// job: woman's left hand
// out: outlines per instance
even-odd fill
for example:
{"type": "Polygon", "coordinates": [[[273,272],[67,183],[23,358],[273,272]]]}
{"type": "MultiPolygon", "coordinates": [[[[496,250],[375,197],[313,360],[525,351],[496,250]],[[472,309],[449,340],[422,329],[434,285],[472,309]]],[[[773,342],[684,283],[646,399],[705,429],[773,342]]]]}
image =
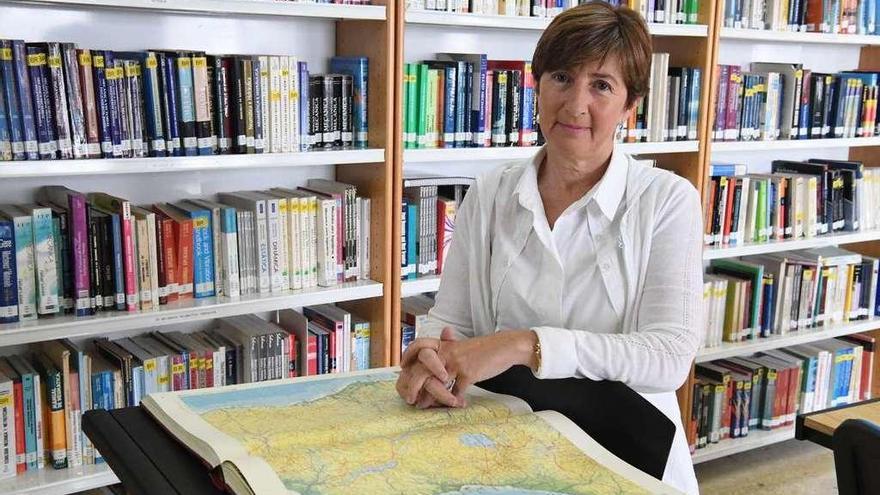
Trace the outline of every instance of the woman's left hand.
{"type": "Polygon", "coordinates": [[[476,383],[496,376],[515,365],[526,365],[534,368],[534,348],[538,338],[533,330],[507,330],[490,335],[461,340],[456,340],[450,329],[445,329],[441,339],[443,343],[439,350],[440,359],[444,362],[448,374],[455,382],[452,392],[463,405],[464,395],[468,387],[476,383]]]}

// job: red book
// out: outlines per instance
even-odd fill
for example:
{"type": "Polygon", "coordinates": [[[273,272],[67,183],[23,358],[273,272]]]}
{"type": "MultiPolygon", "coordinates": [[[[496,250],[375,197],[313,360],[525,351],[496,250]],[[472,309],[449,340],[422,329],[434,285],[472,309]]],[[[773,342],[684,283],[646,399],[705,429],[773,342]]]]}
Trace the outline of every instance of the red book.
{"type": "Polygon", "coordinates": [[[177,242],[175,236],[174,222],[162,213],[153,209],[156,216],[157,240],[157,253],[159,285],[159,298],[160,304],[177,301],[178,297],[177,268],[177,242]]]}
{"type": "Polygon", "coordinates": [[[493,92],[492,88],[494,81],[495,73],[491,70],[486,70],[486,83],[485,114],[486,130],[484,134],[482,146],[489,147],[491,146],[492,122],[493,118],[492,111],[493,106],[492,103],[493,92]]]}
{"type": "Polygon", "coordinates": [[[435,129],[437,129],[437,139],[434,143],[435,147],[454,147],[454,133],[452,136],[452,141],[447,145],[445,130],[445,90],[446,74],[445,69],[433,69],[437,74],[437,78],[438,82],[437,87],[436,105],[435,114],[435,129]]]}
{"type": "Polygon", "coordinates": [[[287,345],[286,349],[288,350],[288,377],[294,377],[298,376],[298,372],[296,364],[298,356],[297,347],[298,343],[294,334],[292,333],[287,333],[287,345]]]}
{"type": "Polygon", "coordinates": [[[139,298],[137,292],[137,275],[135,271],[135,248],[133,240],[133,233],[134,227],[131,212],[130,201],[103,193],[90,193],[88,197],[90,202],[96,206],[106,211],[111,211],[119,214],[122,231],[123,268],[125,281],[126,307],[129,312],[137,311],[139,304],[139,298]]]}
{"type": "Polygon", "coordinates": [[[723,245],[729,244],[731,230],[731,226],[734,208],[734,199],[737,179],[733,177],[728,177],[728,185],[726,190],[727,200],[727,206],[725,210],[725,217],[723,221],[722,240],[723,245]]]}
{"type": "Polygon", "coordinates": [[[457,211],[457,205],[455,201],[444,197],[438,197],[437,202],[437,274],[441,274],[446,257],[453,238],[455,222],[455,218],[457,211]]]}
{"type": "Polygon", "coordinates": [[[858,401],[869,400],[872,396],[871,386],[873,378],[875,338],[869,334],[864,334],[860,333],[842,337],[838,339],[860,345],[863,349],[862,354],[861,377],[858,401]]]}
{"type": "Polygon", "coordinates": [[[193,295],[193,220],[184,215],[174,208],[167,204],[154,204],[152,210],[171,220],[171,224],[176,251],[176,272],[174,276],[177,281],[178,299],[191,299],[193,295]]]}
{"type": "Polygon", "coordinates": [[[17,473],[22,473],[27,470],[26,463],[26,454],[24,416],[24,407],[23,388],[21,376],[11,365],[6,358],[0,358],[0,372],[13,382],[13,399],[15,443],[15,461],[17,473]]]}
{"type": "Polygon", "coordinates": [[[742,81],[741,67],[737,66],[729,66],[729,80],[727,90],[727,102],[725,110],[725,130],[724,141],[734,141],[742,138],[737,117],[739,112],[742,81]]]}

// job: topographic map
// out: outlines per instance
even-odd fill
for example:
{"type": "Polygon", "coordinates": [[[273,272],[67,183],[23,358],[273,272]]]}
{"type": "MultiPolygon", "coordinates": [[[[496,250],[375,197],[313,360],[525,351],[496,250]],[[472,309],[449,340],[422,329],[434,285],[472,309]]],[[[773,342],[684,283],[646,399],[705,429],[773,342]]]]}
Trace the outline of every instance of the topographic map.
{"type": "MultiPolygon", "coordinates": [[[[396,373],[385,371],[324,379],[283,381],[256,386],[232,387],[203,393],[157,394],[178,400],[183,407],[170,414],[179,421],[208,423],[191,430],[214,431],[241,446],[248,457],[258,457],[268,465],[288,492],[309,494],[424,494],[511,495],[651,493],[640,476],[641,483],[633,481],[630,470],[621,475],[588,456],[555,421],[567,422],[559,415],[532,412],[519,400],[476,390],[466,408],[419,410],[406,405],[395,392],[396,373]]],[[[617,461],[643,477],[647,476],[617,461]]],[[[220,462],[236,462],[219,457],[220,462]]],[[[239,468],[247,479],[246,468],[239,468]]],[[[201,438],[210,446],[212,440],[201,438]]]]}

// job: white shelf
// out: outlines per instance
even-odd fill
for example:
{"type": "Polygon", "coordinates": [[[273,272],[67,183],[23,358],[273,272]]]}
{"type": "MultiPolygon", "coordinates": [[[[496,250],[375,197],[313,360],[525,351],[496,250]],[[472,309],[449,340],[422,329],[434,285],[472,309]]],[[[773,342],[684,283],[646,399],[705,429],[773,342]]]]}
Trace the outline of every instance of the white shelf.
{"type": "Polygon", "coordinates": [[[740,438],[723,440],[716,444],[712,444],[704,448],[696,450],[692,457],[694,464],[705,462],[758,448],[792,439],[795,437],[795,430],[793,424],[792,426],[779,428],[774,430],[750,430],[749,434],[745,437],[740,438]]]}
{"type": "Polygon", "coordinates": [[[783,336],[777,335],[765,338],[758,338],[754,340],[734,343],[724,342],[719,346],[699,350],[696,357],[696,363],[707,362],[713,360],[745,355],[768,350],[797,345],[873,330],[880,328],[880,319],[876,318],[856,321],[836,325],[822,329],[809,329],[795,331],[783,336]]]}
{"type": "Polygon", "coordinates": [[[135,174],[264,168],[284,168],[323,165],[369,163],[383,162],[385,158],[384,149],[368,149],[364,150],[335,150],[288,153],[238,154],[222,155],[105,159],[53,160],[0,162],[0,179],[30,177],[135,174]]]}
{"type": "Polygon", "coordinates": [[[704,247],[703,254],[704,260],[718,259],[795,250],[828,246],[832,246],[880,240],[880,231],[867,231],[865,232],[857,232],[827,235],[806,239],[773,241],[766,243],[747,244],[742,246],[727,247],[709,246],[704,247]]]}
{"type": "Polygon", "coordinates": [[[880,45],[880,36],[872,35],[854,35],[798,32],[729,28],[721,28],[720,38],[724,39],[792,43],[840,44],[845,45],[880,45]]]}
{"type": "Polygon", "coordinates": [[[808,139],[796,140],[754,141],[735,141],[713,142],[711,148],[713,152],[769,151],[781,150],[814,149],[834,147],[853,147],[880,146],[880,136],[873,137],[839,138],[808,139]]]}
{"type": "MultiPolygon", "coordinates": [[[[515,160],[532,157],[540,147],[484,147],[482,148],[448,148],[410,149],[404,150],[404,162],[415,163],[424,163],[470,161],[515,160]]],[[[620,150],[630,154],[677,153],[698,151],[699,141],[672,141],[670,142],[642,143],[619,143],[614,145],[620,150]]]]}
{"type": "Polygon", "coordinates": [[[23,495],[66,495],[107,486],[119,483],[118,479],[105,463],[72,468],[56,470],[49,467],[36,471],[27,472],[5,480],[0,481],[0,493],[23,495]]]}
{"type": "MultiPolygon", "coordinates": [[[[406,15],[406,23],[413,24],[505,29],[512,30],[544,30],[552,20],[551,18],[520,16],[488,15],[420,10],[407,10],[406,15]]],[[[648,23],[649,29],[652,35],[663,36],[707,37],[708,26],[699,24],[691,25],[659,24],[648,23]]]]}
{"type": "Polygon", "coordinates": [[[378,297],[383,295],[383,284],[373,281],[358,281],[327,288],[312,288],[278,294],[244,296],[238,299],[219,298],[213,297],[189,300],[160,306],[158,310],[138,312],[111,311],[88,317],[77,317],[70,315],[62,315],[23,322],[0,325],[0,347],[74,337],[101,335],[133,329],[156,327],[165,325],[199,321],[230,316],[304,306],[378,297]]]}
{"type": "Polygon", "coordinates": [[[215,15],[261,15],[285,17],[305,17],[338,20],[350,19],[367,20],[386,20],[386,7],[382,5],[354,5],[307,3],[265,0],[11,0],[16,3],[42,4],[56,6],[71,6],[91,8],[97,7],[117,9],[182,13],[193,13],[215,15]]]}
{"type": "Polygon", "coordinates": [[[403,280],[401,284],[401,297],[407,297],[430,292],[435,292],[439,290],[440,282],[440,275],[422,277],[412,280],[403,280]]]}

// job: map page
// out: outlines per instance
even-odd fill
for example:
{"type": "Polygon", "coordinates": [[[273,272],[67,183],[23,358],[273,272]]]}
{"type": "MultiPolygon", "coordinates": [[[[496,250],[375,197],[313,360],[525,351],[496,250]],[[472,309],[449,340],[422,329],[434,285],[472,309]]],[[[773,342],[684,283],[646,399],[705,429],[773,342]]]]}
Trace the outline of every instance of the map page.
{"type": "Polygon", "coordinates": [[[229,483],[236,493],[361,494],[428,494],[505,495],[677,493],[672,488],[618,460],[563,416],[550,411],[533,413],[522,400],[473,388],[466,408],[420,410],[407,405],[395,392],[396,371],[391,369],[150,395],[143,404],[166,428],[210,464],[222,468],[226,478],[240,477],[239,483],[229,483]]]}

